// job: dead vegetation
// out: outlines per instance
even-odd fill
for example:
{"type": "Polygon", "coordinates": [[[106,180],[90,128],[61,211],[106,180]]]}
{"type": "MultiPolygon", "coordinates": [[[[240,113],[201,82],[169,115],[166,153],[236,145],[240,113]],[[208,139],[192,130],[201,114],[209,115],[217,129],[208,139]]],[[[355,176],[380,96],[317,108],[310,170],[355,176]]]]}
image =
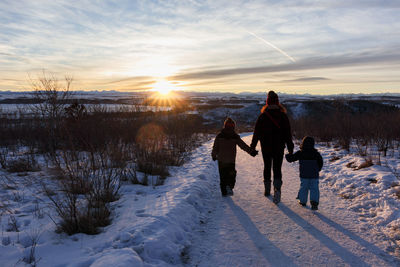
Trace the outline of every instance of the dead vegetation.
{"type": "MultiPolygon", "coordinates": [[[[120,198],[120,185],[125,181],[145,185],[161,185],[169,174],[168,167],[182,165],[192,149],[199,144],[198,139],[202,123],[199,115],[181,114],[175,109],[168,111],[161,109],[154,111],[144,111],[138,106],[115,108],[111,109],[100,105],[86,106],[72,99],[71,88],[73,80],[70,76],[60,81],[54,76],[43,72],[42,76],[35,80],[31,80],[33,99],[28,113],[22,109],[12,114],[0,113],[0,166],[9,172],[24,173],[43,169],[53,171],[55,179],[42,181],[42,190],[51,202],[58,217],[54,219],[59,231],[69,234],[79,233],[96,234],[105,226],[112,222],[112,203],[120,198]],[[11,157],[11,148],[21,146],[29,148],[29,153],[11,157]],[[44,166],[39,166],[36,157],[40,153],[45,160],[44,166]]],[[[13,225],[11,216],[9,225],[13,225]]]]}

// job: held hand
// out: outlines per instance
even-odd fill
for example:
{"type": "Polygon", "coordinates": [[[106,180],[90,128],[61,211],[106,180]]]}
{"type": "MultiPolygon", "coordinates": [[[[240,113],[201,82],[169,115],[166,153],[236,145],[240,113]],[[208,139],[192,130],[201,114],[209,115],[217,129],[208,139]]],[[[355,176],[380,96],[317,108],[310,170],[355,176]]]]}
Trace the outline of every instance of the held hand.
{"type": "Polygon", "coordinates": [[[258,151],[256,150],[254,150],[250,152],[250,154],[252,157],[256,157],[254,156],[258,155],[258,151]]]}

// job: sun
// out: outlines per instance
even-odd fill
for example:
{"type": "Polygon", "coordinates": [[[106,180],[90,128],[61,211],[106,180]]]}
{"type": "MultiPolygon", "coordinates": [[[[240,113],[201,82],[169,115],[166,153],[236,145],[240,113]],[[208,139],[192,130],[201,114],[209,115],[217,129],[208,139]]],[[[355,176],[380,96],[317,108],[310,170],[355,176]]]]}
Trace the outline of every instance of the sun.
{"type": "Polygon", "coordinates": [[[172,91],[176,90],[176,87],[169,82],[165,80],[159,80],[161,81],[157,81],[153,86],[153,91],[155,91],[164,96],[165,96],[169,95],[172,91]]]}

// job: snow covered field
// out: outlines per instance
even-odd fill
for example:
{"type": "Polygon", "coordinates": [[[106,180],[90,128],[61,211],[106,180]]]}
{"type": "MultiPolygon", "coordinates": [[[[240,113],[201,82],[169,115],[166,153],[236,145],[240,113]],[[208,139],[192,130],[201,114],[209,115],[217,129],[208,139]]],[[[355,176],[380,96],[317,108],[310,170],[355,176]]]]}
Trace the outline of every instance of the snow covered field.
{"type": "Polygon", "coordinates": [[[50,203],[41,192],[38,179],[47,179],[46,172],[42,172],[11,175],[5,172],[0,173],[2,184],[0,190],[0,196],[2,212],[1,217],[2,241],[0,245],[0,266],[23,266],[32,248],[33,239],[37,241],[35,256],[39,266],[142,266],[161,266],[181,264],[181,252],[190,245],[190,237],[193,230],[200,222],[203,214],[207,213],[207,200],[215,186],[215,166],[210,164],[208,157],[209,145],[201,147],[194,153],[195,157],[181,168],[171,169],[171,176],[163,186],[156,187],[127,184],[123,185],[121,191],[121,199],[112,204],[114,208],[113,223],[109,226],[104,228],[101,234],[93,236],[78,234],[71,236],[55,233],[56,228],[50,217],[55,218],[55,214],[50,207],[50,203]]]}
{"type": "MultiPolygon", "coordinates": [[[[113,204],[113,220],[111,225],[104,228],[101,234],[91,236],[82,234],[68,235],[55,233],[56,227],[51,218],[56,218],[48,200],[40,191],[39,180],[49,179],[49,172],[45,169],[39,172],[11,174],[0,170],[1,183],[0,188],[1,222],[0,266],[24,266],[33,247],[37,266],[174,266],[178,265],[197,266],[400,266],[400,245],[399,178],[383,165],[357,170],[347,166],[358,166],[362,159],[334,148],[319,146],[325,161],[320,184],[321,192],[320,210],[316,212],[299,206],[295,199],[299,185],[297,164],[284,163],[283,170],[284,180],[282,202],[277,206],[263,196],[262,177],[262,156],[252,158],[240,150],[237,159],[237,184],[234,197],[222,198],[219,192],[217,165],[211,161],[210,152],[213,141],[209,141],[195,151],[188,163],[172,170],[164,185],[158,187],[124,184],[121,189],[121,198],[113,204]],[[335,156],[339,159],[333,161],[328,160],[335,156]]],[[[396,153],[390,160],[390,165],[399,170],[400,158],[396,153]]],[[[244,134],[244,140],[249,143],[252,134],[244,134]]]]}

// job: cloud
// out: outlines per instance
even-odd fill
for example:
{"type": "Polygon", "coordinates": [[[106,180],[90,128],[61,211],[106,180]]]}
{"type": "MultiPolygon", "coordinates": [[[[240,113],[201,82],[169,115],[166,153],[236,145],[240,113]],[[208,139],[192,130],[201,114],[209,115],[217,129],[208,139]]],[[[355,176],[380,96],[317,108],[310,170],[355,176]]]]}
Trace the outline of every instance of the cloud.
{"type": "Polygon", "coordinates": [[[281,82],[306,82],[319,81],[330,80],[329,78],[321,77],[304,77],[295,79],[288,80],[284,80],[281,82]]]}
{"type": "Polygon", "coordinates": [[[367,55],[369,54],[346,55],[331,57],[316,57],[299,60],[295,63],[265,66],[238,68],[229,68],[187,73],[179,74],[169,78],[175,80],[209,79],[216,79],[229,76],[264,73],[269,73],[291,71],[301,71],[319,69],[339,68],[346,67],[356,67],[354,66],[381,64],[400,63],[400,53],[387,53],[389,54],[367,55]]]}
{"type": "MultiPolygon", "coordinates": [[[[400,23],[398,16],[399,1],[391,0],[383,4],[378,0],[339,1],[285,0],[281,1],[239,0],[234,2],[226,0],[206,1],[199,0],[183,1],[176,0],[150,1],[98,1],[84,0],[80,1],[58,0],[17,1],[3,0],[0,4],[0,60],[4,63],[0,67],[0,76],[5,77],[6,72],[11,71],[23,78],[32,69],[47,69],[58,74],[71,74],[99,87],[99,81],[104,81],[104,87],[121,88],[128,84],[139,87],[147,87],[157,76],[169,76],[169,80],[174,79],[185,81],[189,84],[206,84],[212,80],[215,85],[235,79],[254,84],[265,79],[255,79],[255,74],[286,72],[297,72],[295,77],[324,76],[331,77],[329,73],[303,73],[320,68],[327,72],[332,68],[367,66],[376,66],[375,70],[386,64],[398,63],[399,55],[388,50],[393,47],[398,48],[400,43],[399,35],[394,34],[400,31],[400,23]],[[297,61],[287,64],[287,58],[273,50],[277,48],[297,61]],[[377,47],[388,53],[365,54],[361,51],[371,51],[377,47]],[[269,43],[248,35],[247,31],[253,32],[269,43]],[[271,43],[276,47],[271,50],[271,43]],[[359,51],[358,56],[352,51],[359,51]]],[[[368,71],[359,74],[368,77],[368,71]]],[[[384,77],[388,72],[382,71],[384,77]]]]}
{"type": "Polygon", "coordinates": [[[140,83],[145,83],[149,84],[155,82],[152,78],[153,77],[147,76],[137,76],[135,77],[128,77],[120,79],[116,79],[108,81],[107,84],[111,84],[124,82],[129,81],[134,81],[140,83]]]}

